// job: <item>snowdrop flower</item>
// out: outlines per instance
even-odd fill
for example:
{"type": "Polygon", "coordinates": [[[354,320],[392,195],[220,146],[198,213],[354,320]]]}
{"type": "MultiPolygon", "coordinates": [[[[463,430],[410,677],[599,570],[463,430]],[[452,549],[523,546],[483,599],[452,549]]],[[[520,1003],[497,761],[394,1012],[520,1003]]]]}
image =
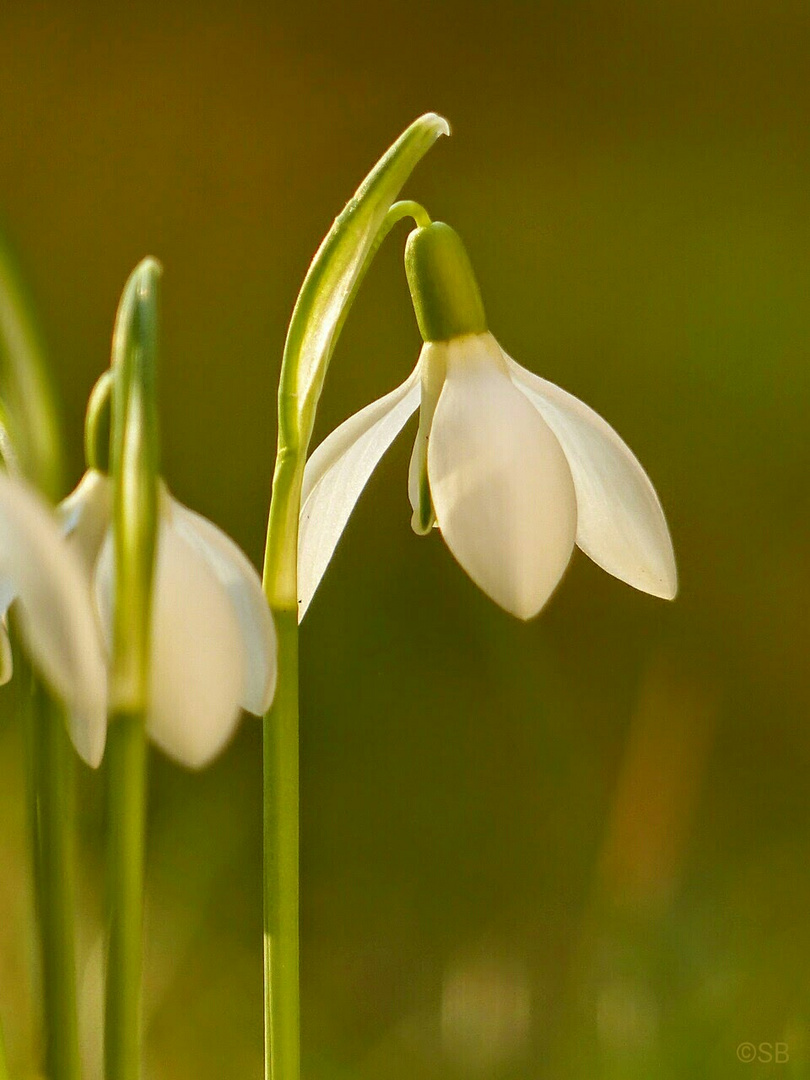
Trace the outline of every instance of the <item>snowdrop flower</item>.
{"type": "Polygon", "coordinates": [[[677,592],[677,572],[668,528],[654,488],[635,456],[612,428],[582,401],[509,359],[488,329],[478,286],[460,237],[448,226],[438,221],[411,233],[406,252],[406,268],[424,345],[415,369],[402,385],[344,422],[316,449],[305,467],[299,537],[299,608],[303,617],[354,506],[375,466],[411,415],[419,408],[419,426],[410,466],[409,491],[415,532],[424,534],[437,527],[457,561],[488,596],[513,615],[528,620],[542,609],[566,570],[575,544],[610,574],[647,593],[670,600],[677,592]]]}
{"type": "MultiPolygon", "coordinates": [[[[235,730],[242,709],[260,716],[269,708],[274,693],[276,674],[276,643],[272,618],[255,569],[238,546],[213,523],[174,500],[161,483],[157,548],[153,600],[149,702],[146,715],[146,727],[153,741],[170,756],[190,768],[203,767],[219,753],[235,730]]],[[[101,472],[90,468],[72,494],[59,506],[63,527],[91,582],[108,647],[111,641],[115,592],[111,510],[111,480],[101,472]]]]}
{"type": "Polygon", "coordinates": [[[66,706],[71,736],[78,752],[91,766],[99,765],[105,744],[107,683],[104,649],[80,562],[66,544],[50,508],[26,483],[0,470],[0,657],[0,683],[6,683],[12,674],[11,650],[4,620],[13,601],[20,630],[33,661],[47,683],[66,706]]]}

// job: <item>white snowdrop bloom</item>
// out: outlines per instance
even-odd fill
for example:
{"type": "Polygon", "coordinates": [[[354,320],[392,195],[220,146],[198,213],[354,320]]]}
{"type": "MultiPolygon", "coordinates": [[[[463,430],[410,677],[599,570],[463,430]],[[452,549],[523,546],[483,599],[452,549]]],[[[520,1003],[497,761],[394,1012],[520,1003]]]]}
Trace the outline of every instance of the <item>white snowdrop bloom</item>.
{"type": "MultiPolygon", "coordinates": [[[[272,619],[257,572],[239,547],[214,524],[176,501],[162,485],[153,598],[149,702],[146,715],[147,731],[154,742],[170,756],[191,769],[207,765],[223,748],[234,732],[242,709],[261,716],[272,703],[276,677],[276,640],[272,619]]],[[[111,482],[107,476],[91,468],[60,508],[65,531],[83,562],[92,584],[106,641],[111,642],[115,588],[112,532],[110,528],[111,482]]]]}
{"type": "Polygon", "coordinates": [[[307,463],[303,486],[299,541],[299,609],[303,617],[350,515],[375,466],[409,418],[419,408],[419,426],[410,466],[409,489],[415,531],[422,534],[437,526],[453,555],[477,585],[500,606],[523,620],[535,616],[549,599],[569,563],[575,544],[606,571],[642,591],[670,600],[677,592],[677,573],[670,535],[657,494],[639,462],[617,433],[586,404],[508,358],[487,328],[483,307],[467,256],[456,233],[440,222],[413,232],[405,260],[424,344],[416,368],[402,385],[345,421],[318,447],[307,463]]]}
{"type": "Polygon", "coordinates": [[[50,688],[65,704],[71,736],[79,754],[92,766],[97,766],[103,754],[106,731],[107,682],[104,648],[81,564],[65,541],[53,512],[34,490],[22,481],[0,471],[0,674],[0,682],[7,682],[12,673],[12,657],[5,621],[9,606],[14,603],[17,622],[33,662],[50,688]]]}

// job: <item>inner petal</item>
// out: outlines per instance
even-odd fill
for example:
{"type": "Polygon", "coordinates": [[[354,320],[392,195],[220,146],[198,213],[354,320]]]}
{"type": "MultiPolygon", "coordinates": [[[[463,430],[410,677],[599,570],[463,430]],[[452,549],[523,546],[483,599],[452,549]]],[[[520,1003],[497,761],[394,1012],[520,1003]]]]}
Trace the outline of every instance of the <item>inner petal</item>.
{"type": "Polygon", "coordinates": [[[436,523],[430,492],[427,467],[427,455],[430,433],[437,404],[446,375],[447,364],[446,357],[448,346],[445,342],[425,344],[421,355],[421,402],[418,429],[409,466],[408,488],[410,501],[413,511],[411,524],[414,531],[419,535],[427,535],[436,523]]]}

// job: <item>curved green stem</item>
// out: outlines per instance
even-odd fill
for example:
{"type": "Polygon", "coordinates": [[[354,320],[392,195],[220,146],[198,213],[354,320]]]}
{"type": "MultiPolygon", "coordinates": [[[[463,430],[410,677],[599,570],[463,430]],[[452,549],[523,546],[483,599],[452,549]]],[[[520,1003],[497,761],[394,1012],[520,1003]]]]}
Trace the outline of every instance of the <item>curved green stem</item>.
{"type": "Polygon", "coordinates": [[[89,397],[86,412],[84,435],[85,460],[88,468],[102,470],[109,468],[109,431],[111,398],[113,387],[113,373],[111,369],[103,373],[96,382],[89,397]],[[102,430],[105,422],[107,426],[106,439],[102,430]],[[106,440],[106,452],[104,444],[106,440]]]}
{"type": "MultiPolygon", "coordinates": [[[[269,603],[274,610],[297,609],[297,545],[301,487],[311,431],[314,421],[314,414],[307,428],[301,430],[298,414],[299,403],[295,367],[295,354],[291,354],[289,336],[279,386],[279,433],[264,560],[264,586],[269,603]]],[[[363,269],[345,300],[334,330],[332,348],[338,338],[365,273],[383,242],[395,225],[410,216],[421,228],[432,223],[428,213],[420,204],[411,200],[401,200],[391,205],[369,245],[363,269]]]]}
{"type": "Polygon", "coordinates": [[[432,222],[431,218],[426,209],[420,204],[412,200],[401,200],[394,203],[389,210],[384,221],[379,240],[379,244],[395,224],[406,217],[411,217],[416,225],[421,228],[429,226],[432,222]]]}
{"type": "Polygon", "coordinates": [[[110,720],[107,749],[108,876],[109,936],[107,964],[105,1029],[105,1073],[107,1080],[139,1080],[140,1074],[143,892],[146,802],[146,772],[147,748],[142,714],[125,712],[113,715],[110,720]]]}

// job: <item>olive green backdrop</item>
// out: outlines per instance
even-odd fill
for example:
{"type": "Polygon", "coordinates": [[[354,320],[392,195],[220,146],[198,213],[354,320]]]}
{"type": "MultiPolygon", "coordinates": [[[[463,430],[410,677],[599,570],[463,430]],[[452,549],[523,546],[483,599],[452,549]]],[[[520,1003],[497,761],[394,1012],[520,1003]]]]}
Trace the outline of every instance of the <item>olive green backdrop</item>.
{"type": "MultiPolygon", "coordinates": [[[[80,476],[81,422],[88,389],[107,362],[115,303],[130,268],[148,252],[165,262],[162,427],[165,478],[177,496],[218,522],[260,560],[275,438],[274,397],[285,327],[299,283],[322,236],[373,161],[412,118],[429,109],[445,113],[455,129],[422,163],[407,191],[461,231],[477,267],[493,330],[517,360],[575,392],[611,421],[636,451],[659,489],[673,533],[683,587],[674,605],[633,592],[578,555],[545,613],[525,627],[494,608],[458,569],[437,535],[420,541],[411,532],[405,482],[410,438],[399,441],[369,484],[303,627],[303,1031],[307,1080],[558,1080],[737,1076],[737,1044],[787,1043],[781,1077],[810,1077],[810,731],[808,721],[810,243],[809,10],[804,0],[476,2],[199,3],[147,0],[137,5],[7,1],[0,10],[0,212],[36,294],[61,395],[71,480],[80,476]]],[[[259,1078],[261,1071],[260,725],[248,717],[226,755],[204,775],[188,775],[154,754],[149,846],[147,1079],[259,1078]]],[[[0,692],[0,1001],[15,1076],[31,1076],[38,1061],[20,735],[10,687],[0,692]]],[[[350,318],[327,381],[316,437],[406,376],[419,345],[401,266],[404,228],[388,239],[350,318]]],[[[88,1077],[94,1077],[100,938],[101,783],[81,771],[82,975],[88,1077]]],[[[746,1076],[771,1076],[777,1065],[752,1063],[746,1076]]]]}

